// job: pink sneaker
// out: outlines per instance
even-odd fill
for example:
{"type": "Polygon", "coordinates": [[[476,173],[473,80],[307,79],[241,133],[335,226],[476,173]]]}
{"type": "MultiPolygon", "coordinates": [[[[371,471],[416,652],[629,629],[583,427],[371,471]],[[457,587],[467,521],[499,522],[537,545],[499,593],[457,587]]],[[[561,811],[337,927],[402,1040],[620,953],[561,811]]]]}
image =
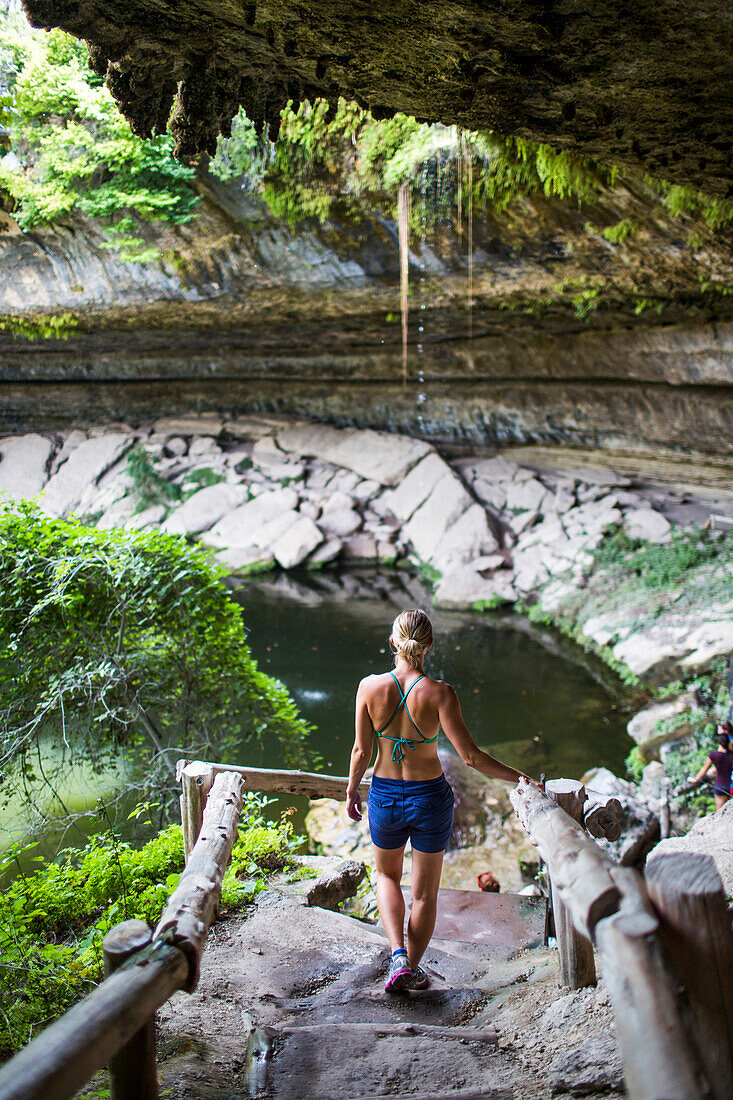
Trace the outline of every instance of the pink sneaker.
{"type": "Polygon", "coordinates": [[[386,992],[393,992],[398,991],[407,987],[407,981],[412,978],[412,973],[406,952],[400,952],[391,955],[388,974],[384,987],[386,992]]]}

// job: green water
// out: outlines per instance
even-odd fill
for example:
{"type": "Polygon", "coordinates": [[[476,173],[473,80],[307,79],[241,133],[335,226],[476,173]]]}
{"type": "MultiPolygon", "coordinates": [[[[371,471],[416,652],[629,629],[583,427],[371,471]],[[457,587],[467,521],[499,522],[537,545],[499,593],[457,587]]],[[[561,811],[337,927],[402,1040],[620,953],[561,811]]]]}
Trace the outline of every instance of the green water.
{"type": "MultiPolygon", "coordinates": [[[[632,744],[625,730],[627,718],[621,686],[592,666],[575,648],[545,633],[530,633],[525,623],[485,614],[431,612],[436,642],[425,669],[430,675],[449,681],[457,689],[465,718],[477,744],[515,766],[537,774],[578,778],[589,768],[601,764],[623,773],[623,761],[632,744]]],[[[398,583],[366,573],[356,591],[318,588],[317,580],[306,586],[289,581],[280,592],[277,585],[251,582],[234,594],[250,631],[249,643],[262,669],[286,683],[304,715],[316,726],[312,745],[322,755],[324,771],[346,775],[353,736],[353,700],[359,680],[367,674],[392,667],[386,641],[394,615],[404,607],[419,604],[430,611],[428,594],[421,590],[401,591],[398,583]]],[[[282,766],[277,744],[242,745],[242,763],[268,767],[282,766]]]]}

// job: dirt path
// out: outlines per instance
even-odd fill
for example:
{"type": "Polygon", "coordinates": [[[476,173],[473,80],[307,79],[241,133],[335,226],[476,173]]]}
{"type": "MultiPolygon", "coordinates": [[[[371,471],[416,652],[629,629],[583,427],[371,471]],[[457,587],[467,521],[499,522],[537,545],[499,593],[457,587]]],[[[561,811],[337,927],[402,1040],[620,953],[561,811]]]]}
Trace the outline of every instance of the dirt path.
{"type": "Polygon", "coordinates": [[[429,948],[424,963],[432,979],[429,991],[388,996],[382,989],[388,954],[386,941],[372,926],[336,912],[306,906],[302,898],[285,897],[273,891],[261,895],[252,915],[224,920],[214,928],[203,963],[201,984],[194,995],[177,994],[160,1013],[161,1074],[163,1093],[173,1100],[238,1100],[253,1095],[290,1100],[348,1100],[427,1093],[454,1096],[473,1089],[489,1100],[542,1100],[550,1096],[619,1096],[619,1069],[610,1016],[603,989],[562,996],[557,986],[555,953],[535,948],[501,960],[486,944],[442,942],[429,948]],[[248,1071],[248,1036],[272,1045],[266,1068],[255,1058],[255,1079],[248,1071]]]}

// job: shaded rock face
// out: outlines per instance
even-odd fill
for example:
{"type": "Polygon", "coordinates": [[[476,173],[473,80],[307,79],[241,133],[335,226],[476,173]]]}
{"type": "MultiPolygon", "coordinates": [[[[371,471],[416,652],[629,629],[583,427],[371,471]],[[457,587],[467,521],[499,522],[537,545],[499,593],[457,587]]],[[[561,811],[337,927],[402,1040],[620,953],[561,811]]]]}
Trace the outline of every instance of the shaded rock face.
{"type": "Polygon", "coordinates": [[[725,235],[700,258],[680,237],[680,225],[664,218],[650,200],[617,188],[588,208],[536,196],[522,202],[521,216],[475,212],[470,307],[466,249],[454,228],[411,242],[407,385],[402,384],[396,227],[377,214],[291,228],[274,218],[255,194],[206,178],[198,181],[204,192],[195,220],[184,226],[147,226],[141,231],[160,259],[145,265],[125,263],[104,245],[102,228],[80,220],[63,226],[0,234],[0,271],[13,273],[0,281],[0,317],[59,311],[69,318],[67,338],[28,341],[12,335],[13,325],[0,326],[0,429],[51,428],[108,421],[152,419],[191,411],[304,414],[338,423],[398,431],[436,441],[483,444],[536,442],[610,449],[720,453],[733,452],[733,299],[719,295],[712,304],[701,291],[700,274],[729,283],[733,270],[725,235]],[[581,322],[568,300],[557,301],[557,286],[596,277],[607,272],[596,310],[581,322]],[[615,248],[600,233],[622,215],[640,226],[630,245],[615,248]],[[663,312],[634,313],[635,287],[665,287],[663,312]]]}
{"type": "Polygon", "coordinates": [[[93,67],[102,75],[138,134],[164,131],[175,100],[171,126],[180,155],[211,151],[241,103],[253,120],[277,125],[281,108],[291,99],[344,96],[369,106],[378,118],[399,111],[472,129],[491,128],[569,147],[607,162],[637,167],[723,195],[730,187],[730,79],[729,52],[731,8],[718,0],[627,6],[619,1],[592,6],[573,0],[560,6],[539,6],[522,0],[507,10],[455,2],[443,5],[394,5],[379,0],[357,15],[332,0],[305,7],[290,0],[233,4],[220,0],[200,4],[145,0],[25,0],[25,9],[34,25],[60,27],[88,41],[93,67]]]}

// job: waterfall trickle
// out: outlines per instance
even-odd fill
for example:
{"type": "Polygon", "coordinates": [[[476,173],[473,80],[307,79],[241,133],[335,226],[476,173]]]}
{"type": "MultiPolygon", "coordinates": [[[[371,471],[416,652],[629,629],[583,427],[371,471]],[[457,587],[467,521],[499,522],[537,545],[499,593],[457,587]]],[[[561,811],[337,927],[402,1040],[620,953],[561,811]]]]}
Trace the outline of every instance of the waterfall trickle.
{"type": "Polygon", "coordinates": [[[410,184],[407,182],[400,185],[398,196],[398,222],[400,269],[400,300],[402,339],[402,370],[403,386],[407,386],[407,349],[408,327],[408,301],[409,227],[411,196],[410,184]]]}

